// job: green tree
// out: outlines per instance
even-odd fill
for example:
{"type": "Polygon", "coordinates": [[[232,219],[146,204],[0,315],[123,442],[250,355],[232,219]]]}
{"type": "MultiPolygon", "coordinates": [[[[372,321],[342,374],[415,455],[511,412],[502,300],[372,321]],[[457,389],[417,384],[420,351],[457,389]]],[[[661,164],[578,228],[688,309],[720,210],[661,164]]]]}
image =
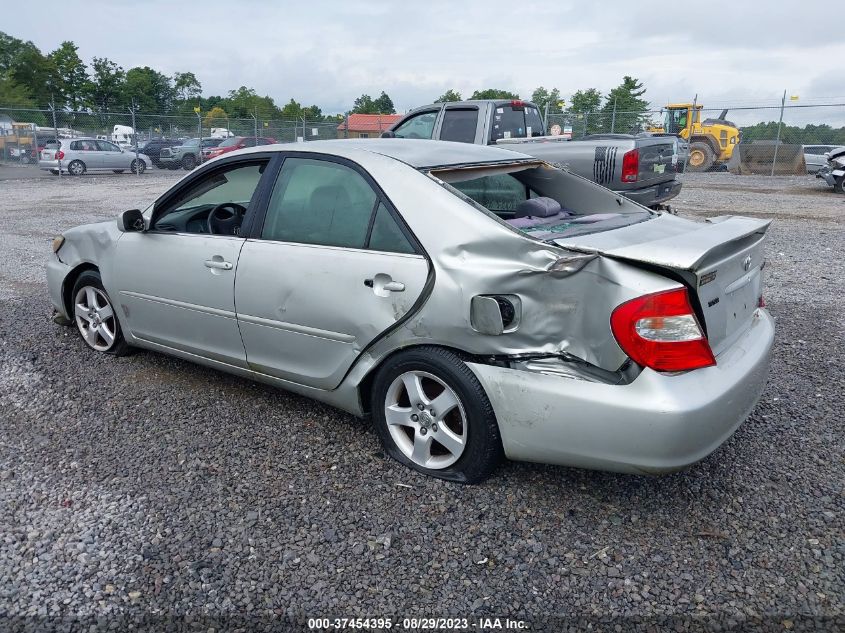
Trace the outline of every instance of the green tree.
{"type": "Polygon", "coordinates": [[[86,104],[86,98],[90,91],[90,82],[87,71],[87,67],[78,55],[78,48],[72,41],[64,41],[57,49],[50,53],[48,57],[55,71],[58,85],[60,89],[62,101],[61,105],[73,111],[81,110],[86,104]]]}
{"type": "Polygon", "coordinates": [[[11,78],[17,84],[25,88],[38,107],[48,108],[55,98],[56,107],[61,107],[63,102],[62,87],[59,82],[55,66],[49,58],[44,56],[36,46],[30,42],[25,42],[15,56],[11,73],[11,78]]]}
{"type": "Polygon", "coordinates": [[[308,107],[303,109],[303,116],[310,122],[322,122],[325,118],[322,112],[321,108],[316,105],[312,105],[308,107]]]}
{"type": "Polygon", "coordinates": [[[135,104],[143,113],[161,113],[170,110],[173,104],[174,96],[174,90],[170,80],[167,76],[149,67],[134,67],[127,71],[122,89],[124,101],[127,105],[134,99],[135,104]]]}
{"type": "Polygon", "coordinates": [[[113,112],[122,108],[123,90],[126,75],[123,69],[114,62],[106,58],[94,57],[92,61],[92,78],[88,86],[87,102],[96,110],[100,112],[113,112]]]}
{"type": "Polygon", "coordinates": [[[227,111],[230,112],[233,118],[249,118],[257,114],[258,118],[263,119],[273,119],[281,117],[281,112],[271,97],[267,96],[262,97],[257,95],[256,90],[242,86],[235,90],[229,91],[228,96],[225,102],[227,111]]]}
{"type": "Polygon", "coordinates": [[[590,113],[598,111],[601,106],[602,96],[601,92],[594,88],[590,88],[585,90],[579,90],[572,95],[569,107],[570,111],[578,113],[590,113]]]}
{"type": "Polygon", "coordinates": [[[175,72],[172,79],[175,98],[183,102],[191,100],[195,100],[201,95],[202,89],[201,84],[193,72],[175,72]]]}
{"type": "Polygon", "coordinates": [[[297,102],[292,98],[285,106],[281,108],[281,116],[285,119],[301,119],[304,114],[304,109],[301,104],[297,102]]]}
{"type": "Polygon", "coordinates": [[[462,101],[462,97],[460,93],[454,90],[449,89],[442,95],[435,100],[435,103],[462,101]]]}
{"type": "Polygon", "coordinates": [[[377,99],[373,101],[377,113],[384,114],[394,114],[396,111],[392,99],[383,90],[377,99]]]}
{"type": "Polygon", "coordinates": [[[214,106],[208,111],[203,120],[203,125],[209,128],[214,127],[218,127],[222,124],[226,124],[228,120],[228,116],[225,110],[219,106],[214,106]]]}
{"type": "Polygon", "coordinates": [[[373,114],[377,113],[374,101],[369,95],[364,94],[355,99],[351,113],[362,114],[373,114]]]}
{"type": "Polygon", "coordinates": [[[500,99],[518,99],[520,98],[518,94],[506,90],[496,89],[485,89],[483,90],[477,90],[471,95],[470,99],[473,100],[500,99]]]}
{"type": "Polygon", "coordinates": [[[31,98],[26,88],[16,83],[10,78],[0,74],[0,106],[18,108],[33,108],[37,106],[31,98]]]}
{"type": "Polygon", "coordinates": [[[531,97],[531,101],[538,106],[541,110],[545,110],[546,103],[549,103],[548,113],[558,113],[562,111],[562,98],[558,88],[553,88],[549,90],[541,86],[534,90],[531,97]]]}
{"type": "Polygon", "coordinates": [[[640,131],[649,119],[649,104],[647,100],[640,98],[645,94],[646,90],[641,82],[629,76],[624,76],[621,84],[610,91],[606,97],[602,110],[606,126],[610,125],[612,131],[625,133],[640,131]],[[616,115],[612,115],[615,109],[616,115]]]}

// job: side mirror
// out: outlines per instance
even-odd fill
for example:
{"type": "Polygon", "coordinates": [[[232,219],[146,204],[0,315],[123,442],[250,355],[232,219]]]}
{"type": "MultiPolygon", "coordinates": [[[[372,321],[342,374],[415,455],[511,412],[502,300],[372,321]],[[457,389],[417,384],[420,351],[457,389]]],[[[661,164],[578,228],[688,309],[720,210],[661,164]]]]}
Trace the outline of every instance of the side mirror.
{"type": "Polygon", "coordinates": [[[145,222],[142,213],[139,209],[133,209],[122,212],[117,219],[117,226],[119,231],[124,232],[143,232],[145,229],[145,222]]]}
{"type": "Polygon", "coordinates": [[[389,130],[388,130],[381,133],[381,138],[395,138],[396,136],[394,132],[389,130]]]}

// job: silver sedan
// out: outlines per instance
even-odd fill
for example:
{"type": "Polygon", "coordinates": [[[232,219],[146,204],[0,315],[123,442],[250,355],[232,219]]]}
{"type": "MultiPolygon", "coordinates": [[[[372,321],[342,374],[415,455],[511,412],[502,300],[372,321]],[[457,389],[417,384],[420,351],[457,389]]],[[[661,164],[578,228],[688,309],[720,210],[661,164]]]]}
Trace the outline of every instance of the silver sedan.
{"type": "Polygon", "coordinates": [[[72,228],[55,239],[47,273],[56,322],[75,327],[89,348],[118,356],[135,347],[155,350],[312,397],[359,416],[370,416],[389,455],[413,469],[452,481],[479,482],[491,473],[500,457],[637,473],[662,473],[682,468],[703,458],[725,441],[752,411],[765,385],[774,330],[761,293],[767,221],[730,216],[699,223],[646,209],[595,184],[529,156],[497,148],[445,142],[375,139],[268,146],[227,154],[190,173],[143,210],[126,210],[114,221],[72,228]]]}
{"type": "Polygon", "coordinates": [[[142,173],[152,166],[150,157],[140,153],[136,156],[135,152],[120,147],[112,142],[91,138],[74,138],[72,139],[61,139],[56,143],[49,143],[41,152],[39,158],[39,167],[54,174],[65,173],[75,176],[80,176],[89,172],[107,172],[121,173],[128,170],[134,173],[142,173]]]}

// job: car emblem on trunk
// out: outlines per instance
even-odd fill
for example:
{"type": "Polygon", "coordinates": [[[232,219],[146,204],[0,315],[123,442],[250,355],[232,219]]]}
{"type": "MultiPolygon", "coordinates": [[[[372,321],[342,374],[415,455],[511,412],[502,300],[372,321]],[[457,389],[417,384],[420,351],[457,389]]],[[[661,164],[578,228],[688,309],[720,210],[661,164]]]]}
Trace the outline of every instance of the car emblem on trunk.
{"type": "Polygon", "coordinates": [[[749,255],[744,259],[743,263],[743,267],[745,271],[749,270],[751,266],[752,260],[751,256],[749,255]]]}

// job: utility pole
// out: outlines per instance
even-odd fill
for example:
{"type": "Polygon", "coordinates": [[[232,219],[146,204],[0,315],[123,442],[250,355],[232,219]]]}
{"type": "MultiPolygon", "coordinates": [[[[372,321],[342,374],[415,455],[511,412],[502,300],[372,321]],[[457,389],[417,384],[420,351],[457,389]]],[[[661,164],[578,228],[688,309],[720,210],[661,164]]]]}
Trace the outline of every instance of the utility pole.
{"type": "Polygon", "coordinates": [[[781,129],[785,105],[786,94],[786,90],[784,90],[780,112],[780,116],[778,124],[776,140],[773,156],[772,166],[770,175],[774,176],[776,160],[777,160],[779,141],[780,143],[781,129]]]}
{"type": "MultiPolygon", "coordinates": [[[[54,97],[51,93],[51,100],[50,107],[52,114],[53,123],[54,129],[54,136],[56,143],[57,147],[55,151],[58,152],[60,148],[58,132],[57,124],[56,109],[55,104],[54,97]]],[[[62,175],[61,159],[58,159],[57,163],[58,169],[58,173],[60,180],[62,175]]]]}
{"type": "Polygon", "coordinates": [[[617,108],[617,98],[614,98],[614,104],[612,113],[611,132],[611,133],[615,133],[615,124],[617,108]]]}
{"type": "Polygon", "coordinates": [[[687,172],[687,166],[690,154],[689,148],[692,136],[697,108],[697,92],[694,97],[692,111],[687,118],[688,118],[687,124],[689,127],[690,132],[688,134],[687,139],[688,149],[684,159],[683,172],[685,175],[687,172]]]}
{"type": "Polygon", "coordinates": [[[137,107],[133,96],[129,110],[131,116],[131,120],[133,133],[132,137],[135,156],[135,173],[138,177],[140,174],[140,165],[137,138],[136,118],[135,115],[137,107]]]}

